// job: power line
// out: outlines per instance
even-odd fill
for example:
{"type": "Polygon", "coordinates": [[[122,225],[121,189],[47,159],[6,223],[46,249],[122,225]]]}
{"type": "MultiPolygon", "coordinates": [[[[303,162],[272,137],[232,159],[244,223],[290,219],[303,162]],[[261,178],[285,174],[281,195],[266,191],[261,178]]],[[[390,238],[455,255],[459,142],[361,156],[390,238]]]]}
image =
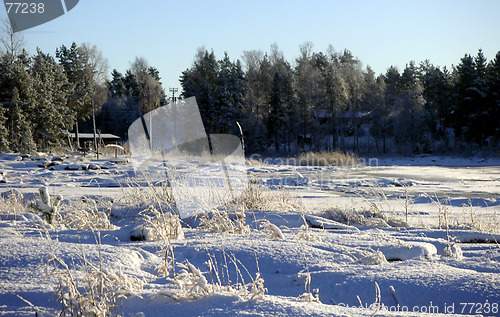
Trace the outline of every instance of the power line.
{"type": "Polygon", "coordinates": [[[175,94],[178,92],[178,88],[169,88],[169,92],[173,93],[172,94],[172,97],[171,98],[172,102],[176,102],[177,98],[176,96],[175,98],[175,94]]]}

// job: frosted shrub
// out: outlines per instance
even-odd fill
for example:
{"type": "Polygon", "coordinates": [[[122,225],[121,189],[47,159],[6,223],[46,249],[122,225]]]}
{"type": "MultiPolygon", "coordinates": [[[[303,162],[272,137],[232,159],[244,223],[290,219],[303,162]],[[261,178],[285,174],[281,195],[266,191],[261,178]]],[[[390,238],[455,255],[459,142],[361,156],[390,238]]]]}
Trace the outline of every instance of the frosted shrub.
{"type": "Polygon", "coordinates": [[[22,194],[16,190],[10,190],[0,196],[0,214],[11,214],[16,215],[21,213],[26,212],[26,207],[23,203],[22,198],[22,194]]]}
{"type": "MultiPolygon", "coordinates": [[[[183,300],[190,300],[202,298],[216,294],[227,294],[239,296],[243,299],[250,300],[259,300],[263,298],[268,289],[264,287],[264,280],[258,271],[255,278],[250,277],[253,282],[245,283],[240,269],[241,262],[233,257],[229,257],[229,261],[234,265],[237,273],[236,283],[232,282],[229,277],[228,267],[224,266],[219,270],[215,256],[210,255],[210,259],[206,262],[210,271],[204,272],[187,260],[183,263],[176,263],[181,270],[171,278],[166,279],[175,285],[179,289],[161,294],[175,299],[176,301],[183,300]],[[205,277],[208,273],[209,278],[205,277]]],[[[227,255],[224,253],[224,260],[227,261],[227,255]]],[[[248,274],[248,270],[243,266],[243,267],[248,274]]]]}
{"type": "Polygon", "coordinates": [[[266,204],[269,199],[264,194],[262,189],[262,185],[258,183],[254,180],[248,184],[248,186],[244,189],[242,193],[238,199],[238,203],[242,205],[246,210],[262,210],[262,207],[266,205],[266,204]]]}
{"type": "Polygon", "coordinates": [[[253,179],[243,191],[239,198],[236,201],[237,204],[242,206],[247,210],[259,210],[266,211],[270,210],[277,211],[302,211],[305,209],[300,199],[292,196],[290,191],[284,188],[280,188],[273,190],[264,191],[262,184],[253,179]]]}
{"type": "Polygon", "coordinates": [[[57,195],[52,199],[48,191],[48,187],[44,186],[39,189],[40,199],[30,206],[37,211],[41,212],[45,218],[48,224],[53,224],[55,219],[58,214],[58,209],[61,202],[63,198],[62,195],[57,195]]]}
{"type": "Polygon", "coordinates": [[[260,272],[256,272],[256,277],[250,285],[250,299],[253,300],[262,300],[264,296],[268,289],[264,287],[264,280],[261,276],[260,272]]]}
{"type": "Polygon", "coordinates": [[[84,316],[101,317],[122,316],[119,312],[119,299],[126,298],[132,296],[139,296],[143,288],[143,284],[139,279],[126,275],[120,270],[117,272],[107,272],[102,269],[102,263],[100,258],[98,267],[87,261],[83,263],[85,275],[81,278],[76,278],[67,264],[62,260],[55,256],[47,262],[53,268],[50,275],[59,277],[59,286],[56,292],[59,301],[62,306],[61,312],[59,316],[76,317],[84,316]]]}
{"type": "Polygon", "coordinates": [[[205,230],[212,232],[221,233],[238,234],[242,234],[249,233],[250,229],[248,225],[246,225],[246,217],[245,213],[243,209],[239,209],[232,213],[228,213],[228,211],[224,209],[215,209],[209,213],[205,213],[198,216],[200,223],[199,228],[205,230]]]}
{"type": "Polygon", "coordinates": [[[178,264],[182,271],[174,277],[176,278],[170,280],[179,287],[183,294],[182,295],[191,299],[195,299],[205,297],[212,293],[214,290],[213,284],[209,284],[207,280],[201,271],[187,260],[186,259],[186,263],[180,263],[178,264]]]}
{"type": "Polygon", "coordinates": [[[175,202],[171,187],[168,187],[168,182],[166,181],[156,182],[146,179],[146,185],[140,183],[135,179],[128,179],[123,190],[123,200],[126,204],[131,205],[138,204],[147,206],[154,202],[156,208],[163,209],[170,209],[175,202]]]}
{"type": "Polygon", "coordinates": [[[321,242],[321,238],[317,236],[312,233],[304,215],[302,213],[302,218],[304,223],[299,229],[299,231],[296,236],[297,241],[298,240],[304,240],[314,242],[321,242]]]}
{"type": "Polygon", "coordinates": [[[98,202],[89,197],[84,197],[77,201],[73,201],[61,211],[61,221],[67,228],[82,230],[101,230],[114,228],[110,221],[110,216],[112,201],[102,199],[98,202]]]}
{"type": "Polygon", "coordinates": [[[367,251],[365,255],[358,259],[358,262],[363,264],[370,265],[378,265],[383,264],[388,262],[385,256],[380,250],[374,251],[370,249],[371,250],[367,251]]]}
{"type": "Polygon", "coordinates": [[[461,248],[458,244],[452,243],[446,246],[444,250],[446,257],[456,259],[462,259],[463,257],[463,252],[461,248]]]}
{"type": "Polygon", "coordinates": [[[155,206],[149,206],[148,208],[140,212],[142,219],[142,224],[138,225],[133,231],[131,235],[132,240],[144,240],[148,241],[163,240],[169,241],[172,239],[184,239],[184,232],[178,215],[167,212],[158,211],[155,206]]]}
{"type": "Polygon", "coordinates": [[[265,220],[260,220],[260,226],[265,232],[268,238],[275,239],[284,239],[284,236],[281,230],[275,225],[267,220],[263,219],[265,220]]]}
{"type": "Polygon", "coordinates": [[[310,272],[307,269],[307,272],[301,271],[298,275],[299,278],[304,278],[304,284],[305,292],[298,297],[299,301],[313,302],[320,303],[318,293],[316,292],[315,294],[311,293],[311,282],[312,280],[310,272]]]}
{"type": "Polygon", "coordinates": [[[405,226],[406,223],[394,219],[388,218],[386,214],[381,211],[375,204],[357,206],[353,204],[353,205],[344,207],[338,206],[327,209],[323,212],[326,218],[350,225],[358,225],[376,227],[388,227],[392,226],[397,227],[405,226]]]}

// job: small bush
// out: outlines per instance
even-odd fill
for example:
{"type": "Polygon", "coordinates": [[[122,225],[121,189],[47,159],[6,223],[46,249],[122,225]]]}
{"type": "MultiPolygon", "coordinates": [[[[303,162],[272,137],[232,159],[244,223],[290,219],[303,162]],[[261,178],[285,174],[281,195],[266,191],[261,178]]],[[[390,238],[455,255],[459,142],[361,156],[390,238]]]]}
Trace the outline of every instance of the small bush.
{"type": "MultiPolygon", "coordinates": [[[[99,257],[98,263],[93,263],[89,261],[84,257],[80,269],[71,268],[65,261],[54,255],[49,259],[47,263],[49,271],[47,275],[58,277],[59,282],[56,292],[57,299],[61,305],[61,311],[59,316],[70,317],[90,316],[97,317],[101,317],[124,316],[120,309],[120,299],[135,296],[141,297],[140,293],[143,291],[143,282],[136,278],[128,275],[121,271],[107,271],[103,269],[103,263],[100,246],[100,235],[97,236],[99,257]],[[78,276],[78,271],[84,272],[82,276],[78,276]]],[[[77,266],[74,262],[72,266],[77,266]]]]}
{"type": "Polygon", "coordinates": [[[364,208],[362,205],[358,210],[354,204],[351,206],[339,207],[335,207],[327,209],[323,212],[325,217],[332,220],[342,223],[350,225],[357,225],[379,227],[389,227],[390,220],[386,217],[386,215],[372,205],[368,208],[364,208]]]}
{"type": "Polygon", "coordinates": [[[268,190],[264,191],[264,186],[257,181],[251,181],[236,200],[236,204],[241,206],[246,210],[256,210],[267,211],[271,210],[276,211],[304,211],[304,207],[300,199],[292,196],[291,191],[284,188],[280,188],[276,190],[268,190]]]}
{"type": "Polygon", "coordinates": [[[23,198],[21,193],[16,190],[10,190],[0,196],[0,214],[10,214],[15,216],[19,214],[27,211],[27,207],[23,202],[23,198]]]}
{"type": "Polygon", "coordinates": [[[111,207],[114,201],[107,199],[94,200],[90,197],[82,197],[81,199],[69,202],[67,205],[61,206],[60,221],[61,224],[68,228],[82,230],[101,230],[114,228],[110,221],[111,207]]]}
{"type": "Polygon", "coordinates": [[[209,254],[209,259],[206,263],[209,269],[205,273],[186,259],[184,263],[176,263],[181,270],[171,278],[166,279],[178,288],[161,294],[171,298],[177,301],[192,300],[207,297],[216,294],[228,294],[235,295],[247,300],[258,300],[262,299],[267,290],[264,286],[264,280],[261,276],[257,261],[257,272],[255,278],[252,277],[246,267],[237,259],[232,255],[228,255],[223,251],[223,257],[224,265],[219,265],[217,260],[215,254],[209,254]],[[230,277],[228,267],[231,263],[234,267],[236,276],[230,277]],[[245,282],[242,270],[246,272],[251,280],[251,282],[245,282]]]}
{"type": "Polygon", "coordinates": [[[222,209],[215,209],[209,213],[204,213],[198,216],[200,223],[199,228],[205,230],[212,232],[220,233],[239,234],[244,234],[250,232],[250,227],[245,223],[246,217],[245,213],[243,209],[237,210],[235,212],[231,213],[226,210],[222,209]]]}
{"type": "Polygon", "coordinates": [[[158,211],[154,206],[149,206],[148,208],[140,212],[141,219],[142,223],[136,227],[132,233],[131,238],[133,240],[148,241],[153,241],[160,240],[169,241],[173,239],[184,239],[184,232],[181,225],[180,220],[178,215],[167,212],[158,211]]]}

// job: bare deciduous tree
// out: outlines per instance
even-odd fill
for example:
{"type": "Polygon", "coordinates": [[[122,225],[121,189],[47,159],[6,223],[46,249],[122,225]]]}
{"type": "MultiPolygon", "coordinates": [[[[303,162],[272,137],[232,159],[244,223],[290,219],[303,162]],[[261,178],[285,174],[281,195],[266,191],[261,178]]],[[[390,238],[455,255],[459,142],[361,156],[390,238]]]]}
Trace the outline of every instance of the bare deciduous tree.
{"type": "Polygon", "coordinates": [[[0,41],[2,45],[2,50],[6,59],[7,59],[8,63],[13,63],[15,56],[19,55],[22,51],[24,47],[26,42],[25,42],[23,34],[20,32],[14,32],[8,19],[2,20],[1,30],[2,34],[0,38],[0,41]]]}

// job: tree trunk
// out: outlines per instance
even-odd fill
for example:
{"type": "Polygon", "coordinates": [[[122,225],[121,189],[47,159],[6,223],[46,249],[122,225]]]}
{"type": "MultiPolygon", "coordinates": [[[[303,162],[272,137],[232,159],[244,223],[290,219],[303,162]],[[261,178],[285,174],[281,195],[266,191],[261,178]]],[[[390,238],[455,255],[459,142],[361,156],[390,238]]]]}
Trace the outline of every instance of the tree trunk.
{"type": "Polygon", "coordinates": [[[75,127],[76,144],[77,151],[78,150],[80,149],[79,132],[79,129],[78,120],[76,120],[75,127]]]}

